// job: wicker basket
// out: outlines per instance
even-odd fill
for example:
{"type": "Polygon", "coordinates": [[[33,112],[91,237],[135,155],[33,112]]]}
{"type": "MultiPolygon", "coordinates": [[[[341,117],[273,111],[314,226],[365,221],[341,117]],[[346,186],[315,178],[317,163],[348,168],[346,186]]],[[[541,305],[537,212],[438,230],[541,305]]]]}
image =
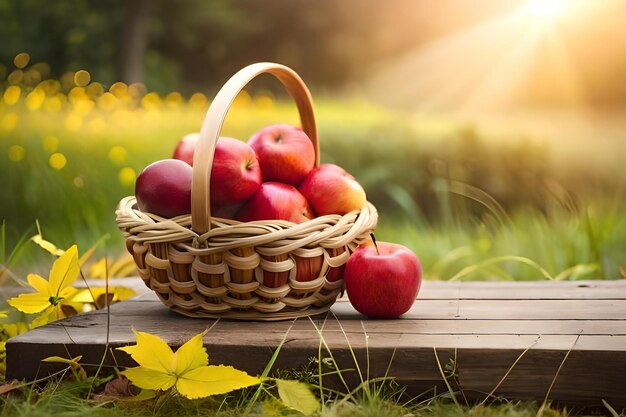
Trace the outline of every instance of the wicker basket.
{"type": "Polygon", "coordinates": [[[260,74],[267,73],[274,75],[290,93],[298,108],[303,130],[308,134],[316,151],[316,165],[319,165],[319,142],[310,93],[300,77],[292,70],[279,64],[257,63],[244,68],[234,75],[220,90],[209,108],[201,130],[199,144],[194,157],[191,214],[168,219],[139,211],[134,196],[122,199],[116,212],[118,226],[125,236],[127,248],[133,256],[140,275],[148,287],[155,291],[163,303],[171,309],[186,316],[271,321],[317,314],[328,310],[343,289],[343,267],[352,251],[369,237],[377,222],[376,208],[368,202],[362,209],[343,215],[327,215],[299,224],[279,220],[259,221],[245,223],[212,217],[210,211],[209,181],[215,147],[227,112],[234,99],[247,83],[260,74]]]}

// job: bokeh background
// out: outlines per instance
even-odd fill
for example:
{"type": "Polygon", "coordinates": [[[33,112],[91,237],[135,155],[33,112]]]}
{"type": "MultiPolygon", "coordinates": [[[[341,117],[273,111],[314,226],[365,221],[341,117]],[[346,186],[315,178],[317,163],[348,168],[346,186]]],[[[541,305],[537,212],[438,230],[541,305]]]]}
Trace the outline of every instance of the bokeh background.
{"type": "MultiPolygon", "coordinates": [[[[3,221],[0,260],[15,275],[38,268],[42,249],[19,243],[37,232],[36,221],[45,238],[64,248],[77,241],[83,251],[107,235],[99,250],[114,260],[123,253],[123,240],[115,225],[114,210],[119,199],[133,193],[136,175],[150,162],[169,157],[180,136],[198,129],[212,97],[233,72],[255,61],[276,61],[294,68],[308,84],[315,99],[324,161],[338,163],[355,175],[381,213],[377,238],[406,244],[421,257],[427,277],[435,279],[620,279],[626,265],[626,83],[625,2],[618,0],[419,0],[265,1],[75,0],[42,3],[34,0],[0,0],[0,217],[3,221]]],[[[268,76],[254,81],[234,102],[223,133],[244,140],[264,125],[279,122],[298,124],[297,113],[276,80],[268,76]]]]}

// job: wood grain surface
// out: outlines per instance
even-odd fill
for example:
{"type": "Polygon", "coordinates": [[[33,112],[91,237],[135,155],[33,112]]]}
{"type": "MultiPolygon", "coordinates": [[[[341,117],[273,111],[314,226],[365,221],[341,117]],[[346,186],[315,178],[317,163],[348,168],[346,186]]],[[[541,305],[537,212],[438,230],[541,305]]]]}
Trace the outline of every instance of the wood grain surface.
{"type": "MultiPolygon", "coordinates": [[[[553,380],[554,384],[549,396],[551,400],[573,406],[601,406],[602,398],[618,409],[626,406],[626,280],[615,281],[541,282],[425,282],[413,308],[401,318],[392,320],[369,320],[354,310],[345,298],[339,299],[330,312],[320,316],[280,322],[246,322],[187,318],[170,311],[151,293],[112,306],[107,350],[107,312],[102,310],[81,315],[47,325],[12,339],[7,344],[7,378],[32,380],[57,370],[52,364],[44,364],[40,360],[51,355],[70,356],[83,355],[83,364],[99,364],[106,351],[106,368],[135,365],[127,355],[111,348],[134,343],[132,328],[157,334],[175,348],[194,335],[209,328],[204,340],[211,363],[229,364],[254,374],[260,373],[281,341],[286,340],[274,368],[286,369],[305,366],[311,358],[318,358],[321,336],[330,350],[321,349],[323,359],[332,356],[341,369],[359,369],[371,377],[387,375],[408,386],[409,393],[429,395],[445,391],[446,387],[435,357],[435,349],[442,367],[453,361],[457,377],[448,381],[471,399],[481,400],[496,387],[518,358],[520,358],[494,394],[510,398],[543,400],[553,380]]],[[[359,383],[358,372],[347,372],[350,385],[359,383]]]]}

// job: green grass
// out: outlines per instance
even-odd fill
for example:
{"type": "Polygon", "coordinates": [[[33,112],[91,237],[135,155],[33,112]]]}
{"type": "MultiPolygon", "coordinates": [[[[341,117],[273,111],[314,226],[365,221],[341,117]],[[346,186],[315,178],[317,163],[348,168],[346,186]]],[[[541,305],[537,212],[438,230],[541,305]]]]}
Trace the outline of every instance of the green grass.
{"type": "Polygon", "coordinates": [[[463,268],[481,265],[500,258],[511,257],[523,258],[539,265],[549,273],[551,279],[620,279],[620,251],[626,241],[626,210],[618,208],[608,211],[590,209],[582,213],[572,213],[561,211],[551,214],[542,213],[532,208],[521,209],[512,214],[505,225],[499,224],[494,217],[457,219],[450,225],[424,223],[417,226],[412,223],[392,222],[380,228],[377,237],[381,240],[398,242],[411,248],[421,259],[427,278],[445,280],[452,278],[468,280],[530,280],[547,278],[537,268],[519,260],[505,260],[484,266],[467,275],[457,276],[463,268]]]}
{"type": "MultiPolygon", "coordinates": [[[[98,390],[91,397],[87,396],[92,387],[93,379],[82,382],[53,379],[42,387],[29,385],[5,395],[0,396],[0,417],[46,417],[51,416],[74,417],[127,416],[132,417],[165,416],[180,417],[197,416],[242,417],[250,401],[249,391],[241,391],[229,396],[220,396],[197,400],[189,400],[176,396],[166,396],[159,399],[139,402],[124,400],[104,400],[98,390]]],[[[608,409],[591,412],[578,410],[573,412],[566,409],[545,407],[542,414],[538,414],[541,405],[533,402],[499,400],[487,405],[457,405],[445,396],[413,399],[407,398],[400,387],[389,383],[386,392],[373,396],[358,391],[347,400],[341,397],[326,401],[319,412],[314,415],[328,417],[437,417],[441,416],[460,417],[535,417],[539,416],[552,417],[578,416],[608,414],[608,409]]],[[[298,411],[288,409],[277,401],[265,396],[249,408],[249,416],[303,416],[298,411]]],[[[616,417],[625,415],[616,412],[616,417]]]]}
{"type": "MultiPolygon", "coordinates": [[[[559,278],[619,278],[620,248],[625,244],[624,173],[612,164],[621,157],[619,142],[612,143],[614,160],[607,160],[607,149],[600,154],[588,153],[585,166],[577,158],[570,158],[577,147],[564,141],[551,145],[516,136],[494,137],[467,126],[381,108],[357,101],[320,100],[316,107],[320,130],[322,161],[339,163],[357,176],[380,213],[378,239],[396,241],[413,248],[423,261],[427,276],[443,280],[455,276],[462,268],[500,256],[526,256],[559,278]]],[[[119,102],[115,108],[95,108],[77,116],[80,106],[68,106],[58,110],[31,110],[21,101],[11,107],[0,101],[0,177],[4,178],[0,216],[6,223],[6,247],[11,247],[26,230],[34,230],[35,220],[39,219],[45,237],[65,248],[76,241],[83,250],[108,233],[106,253],[112,257],[124,249],[114,219],[115,206],[122,197],[133,193],[134,175],[156,159],[168,158],[181,135],[199,129],[207,105],[165,101],[158,109],[144,108],[137,101],[119,102]],[[50,164],[53,153],[63,154],[67,162],[59,171],[50,164]],[[24,150],[21,159],[15,157],[16,146],[24,150]]],[[[292,103],[261,98],[237,103],[228,116],[223,134],[245,139],[262,126],[277,122],[297,123],[297,115],[292,103]]],[[[543,279],[534,269],[507,261],[469,275],[464,279],[543,279]]],[[[26,250],[26,264],[38,264],[38,250],[26,250]]]]}

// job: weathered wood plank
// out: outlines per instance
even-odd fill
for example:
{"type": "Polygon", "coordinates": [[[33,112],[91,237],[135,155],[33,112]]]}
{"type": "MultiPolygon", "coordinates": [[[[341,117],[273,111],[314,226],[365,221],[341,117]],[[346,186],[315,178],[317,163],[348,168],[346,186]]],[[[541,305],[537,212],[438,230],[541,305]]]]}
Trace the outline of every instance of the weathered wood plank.
{"type": "MultiPolygon", "coordinates": [[[[418,298],[413,307],[401,318],[405,320],[424,319],[450,319],[473,320],[518,320],[587,319],[626,320],[626,300],[613,299],[609,300],[583,300],[562,300],[558,299],[546,300],[505,299],[501,300],[488,299],[484,300],[442,300],[422,299],[418,298]]],[[[333,311],[345,319],[363,318],[350,305],[347,300],[341,299],[333,307],[333,311]]]]}
{"type": "MultiPolygon", "coordinates": [[[[434,356],[435,347],[442,364],[455,360],[460,388],[471,398],[480,399],[494,388],[519,356],[529,348],[495,394],[514,398],[543,399],[565,355],[571,351],[559,374],[550,397],[568,404],[600,405],[602,398],[617,407],[626,407],[626,393],[623,389],[626,372],[626,301],[622,296],[623,282],[593,282],[596,299],[576,293],[590,287],[576,287],[569,283],[530,284],[492,283],[446,283],[426,284],[412,310],[400,320],[368,320],[353,310],[346,299],[339,300],[328,315],[294,321],[265,323],[191,319],[170,312],[150,294],[111,307],[110,348],[135,342],[131,327],[157,334],[174,347],[209,327],[204,342],[212,362],[230,364],[254,374],[262,371],[276,346],[286,337],[286,341],[276,366],[282,368],[301,367],[318,354],[320,343],[319,330],[341,369],[354,368],[353,351],[364,374],[369,353],[369,375],[373,377],[388,374],[409,386],[411,392],[416,394],[437,387],[437,393],[446,389],[434,356]],[[558,298],[568,292],[579,298],[573,299],[558,298]],[[466,298],[453,297],[454,293],[460,294],[467,288],[466,298]],[[474,298],[484,290],[487,299],[474,298]],[[513,292],[517,298],[506,298],[513,292]],[[500,292],[503,298],[494,298],[500,292]]],[[[99,364],[105,350],[106,334],[106,311],[98,311],[50,324],[10,340],[7,347],[9,377],[32,379],[53,370],[50,364],[41,364],[41,359],[53,355],[83,355],[84,364],[99,364]]],[[[105,365],[132,366],[130,358],[123,352],[108,350],[105,365]]],[[[348,378],[351,384],[358,383],[357,376],[355,372],[348,378]]]]}
{"type": "MultiPolygon", "coordinates": [[[[571,300],[598,299],[626,299],[626,279],[613,281],[590,280],[580,281],[543,281],[521,282],[498,282],[495,287],[493,282],[475,281],[466,282],[462,281],[453,282],[428,280],[423,282],[418,299],[495,299],[499,300],[506,299],[567,299],[571,300]]],[[[109,280],[109,285],[118,285],[130,287],[140,294],[150,292],[141,279],[137,277],[131,278],[113,278],[109,280]]],[[[89,279],[89,285],[104,286],[106,282],[102,279],[89,279]]],[[[82,282],[78,280],[77,285],[84,286],[82,282]]]]}
{"type": "MultiPolygon", "coordinates": [[[[626,320],[466,320],[454,319],[384,320],[368,320],[354,313],[358,320],[341,318],[340,323],[330,319],[323,328],[324,332],[367,334],[381,333],[379,334],[458,335],[596,335],[616,336],[626,335],[626,320]]],[[[111,324],[111,340],[125,341],[131,334],[129,329],[133,326],[143,331],[156,332],[164,336],[173,337],[180,334],[181,329],[198,332],[210,327],[212,334],[226,333],[232,335],[262,332],[284,335],[291,327],[293,331],[315,331],[307,319],[301,319],[295,322],[279,322],[272,326],[256,322],[242,322],[189,319],[177,315],[169,311],[159,303],[127,302],[122,310],[119,306],[113,306],[111,324]]],[[[31,334],[29,340],[45,342],[53,334],[60,333],[56,326],[62,326],[69,343],[86,339],[101,342],[105,341],[104,310],[73,318],[70,326],[67,322],[54,323],[31,334]],[[88,333],[85,329],[93,329],[88,333]]],[[[313,323],[322,328],[323,322],[317,319],[313,323]]]]}
{"type": "Polygon", "coordinates": [[[423,282],[419,295],[419,299],[507,299],[568,299],[572,300],[579,299],[626,299],[626,280],[611,281],[607,286],[607,281],[595,280],[573,281],[543,281],[521,282],[499,282],[495,286],[493,282],[477,281],[436,281],[431,280],[423,282]]]}
{"type": "Polygon", "coordinates": [[[599,300],[608,299],[626,299],[626,280],[607,281],[588,280],[584,281],[545,281],[523,282],[499,282],[495,285],[491,282],[461,282],[458,299],[478,299],[482,300],[489,299],[499,300],[506,299],[546,300],[555,299],[582,300],[595,299],[599,300]]]}
{"type": "MultiPolygon", "coordinates": [[[[423,282],[418,299],[426,300],[446,299],[451,300],[463,299],[467,300],[478,299],[482,300],[491,299],[497,300],[508,299],[524,299],[528,300],[543,299],[567,299],[572,300],[601,299],[626,299],[626,279],[613,281],[588,280],[582,281],[544,281],[522,282],[498,282],[494,288],[494,282],[474,281],[467,282],[459,281],[454,282],[429,280],[423,282]]],[[[108,279],[110,286],[125,286],[133,289],[139,294],[152,293],[138,277],[108,279]]],[[[15,287],[4,287],[0,289],[0,294],[5,298],[11,297],[27,290],[29,288],[15,287]]],[[[105,286],[105,279],[88,279],[90,286],[105,286]]],[[[75,283],[79,287],[86,287],[85,283],[80,280],[75,283]]]]}

